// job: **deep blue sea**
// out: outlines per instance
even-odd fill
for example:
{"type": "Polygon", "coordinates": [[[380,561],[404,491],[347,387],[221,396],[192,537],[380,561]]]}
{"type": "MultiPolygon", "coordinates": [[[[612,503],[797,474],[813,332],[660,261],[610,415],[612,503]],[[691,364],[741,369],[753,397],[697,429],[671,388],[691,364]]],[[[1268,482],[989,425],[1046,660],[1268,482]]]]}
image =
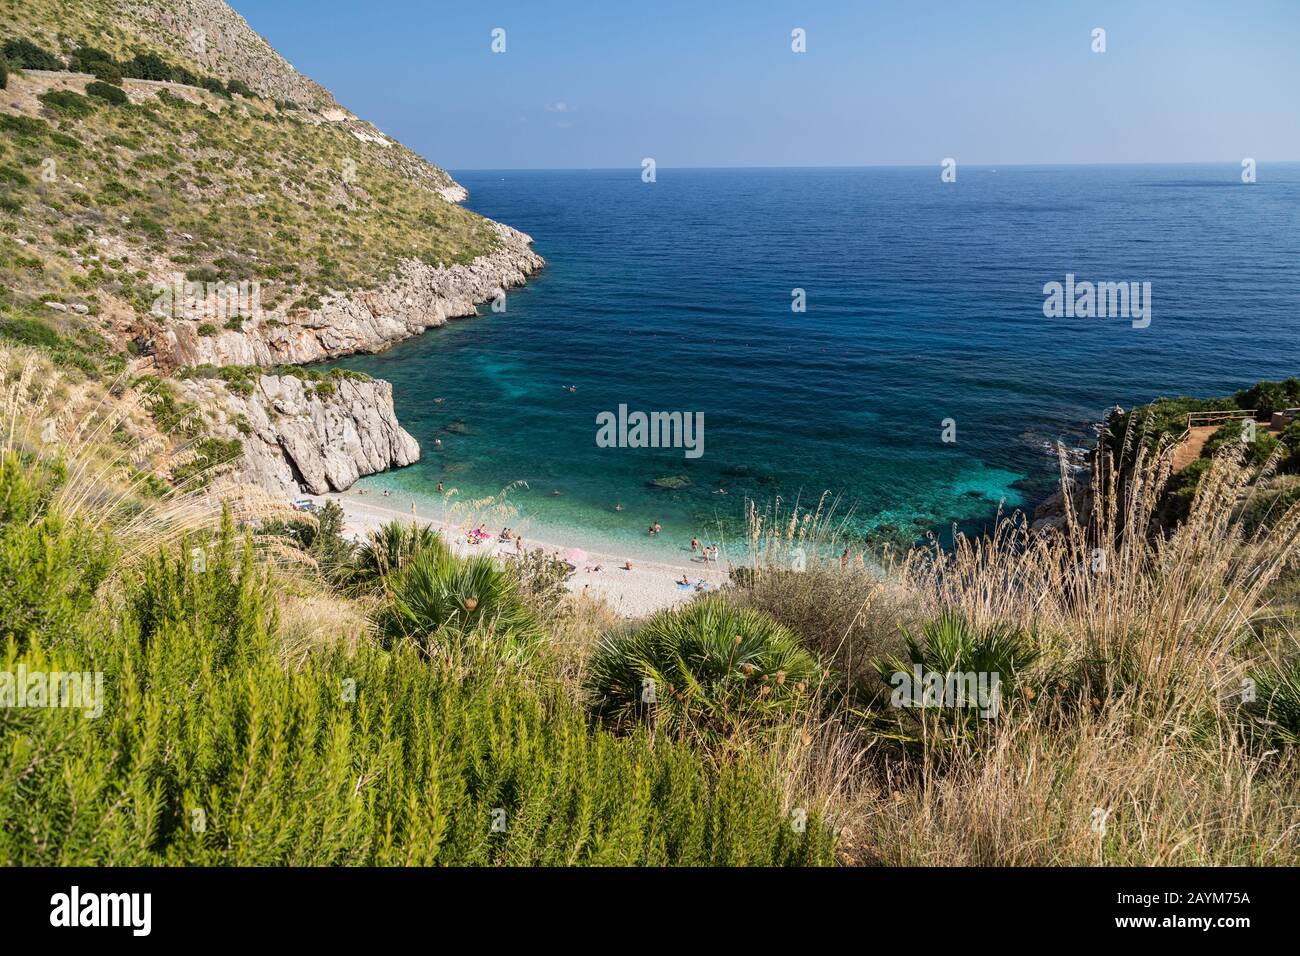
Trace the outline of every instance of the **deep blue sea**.
{"type": "Polygon", "coordinates": [[[514,481],[512,525],[537,538],[638,554],[675,552],[693,535],[714,542],[742,526],[746,498],[814,501],[830,490],[856,532],[914,536],[987,522],[999,508],[1032,505],[1055,481],[1054,443],[1081,444],[1106,408],[1180,394],[1222,395],[1262,379],[1300,374],[1300,164],[1261,164],[1256,183],[1243,185],[1237,165],[959,168],[956,183],[941,183],[939,168],[658,170],[656,183],[641,182],[641,169],[581,171],[467,171],[454,174],[470,191],[469,208],[529,232],[548,267],[525,287],[511,292],[503,315],[489,309],[378,354],[337,363],[393,381],[398,417],[423,446],[422,462],[363,482],[431,512],[438,480],[459,502],[495,494],[514,481]],[[704,456],[688,460],[681,449],[600,448],[596,443],[596,415],[624,404],[632,410],[703,412],[704,456]],[[1045,318],[1043,286],[1069,273],[1078,281],[1151,282],[1151,323],[1140,329],[1124,318],[1045,318]],[[686,478],[686,487],[662,491],[649,483],[664,477],[686,478]],[[795,288],[806,290],[806,312],[791,311],[795,288]],[[956,441],[943,442],[943,420],[953,419],[956,441]],[[653,540],[643,533],[656,520],[665,532],[653,540]]]}

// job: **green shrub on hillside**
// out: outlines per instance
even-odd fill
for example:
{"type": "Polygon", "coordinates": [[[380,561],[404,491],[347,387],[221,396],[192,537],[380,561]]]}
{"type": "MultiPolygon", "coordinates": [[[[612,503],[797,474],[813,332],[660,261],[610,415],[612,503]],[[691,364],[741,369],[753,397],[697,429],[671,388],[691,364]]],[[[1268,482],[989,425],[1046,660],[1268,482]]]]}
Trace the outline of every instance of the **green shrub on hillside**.
{"type": "Polygon", "coordinates": [[[19,654],[34,644],[66,640],[92,605],[96,589],[113,567],[114,551],[110,541],[84,527],[49,512],[49,502],[64,478],[59,469],[26,465],[12,451],[0,454],[0,582],[0,646],[11,644],[19,654]]]}
{"type": "Polygon", "coordinates": [[[846,574],[839,569],[813,566],[801,571],[764,566],[758,574],[751,568],[736,568],[732,575],[734,598],[765,613],[798,635],[805,645],[833,668],[836,678],[834,692],[867,704],[880,695],[875,660],[897,654],[903,649],[898,626],[913,619],[915,612],[871,575],[858,573],[846,574]],[[845,608],[855,609],[846,621],[845,608]]]}
{"type": "Polygon", "coordinates": [[[1246,460],[1249,465],[1260,466],[1267,462],[1274,453],[1280,451],[1285,454],[1286,448],[1280,445],[1278,438],[1268,433],[1262,425],[1256,425],[1252,436],[1244,422],[1233,422],[1220,427],[1208,438],[1202,451],[1202,458],[1209,459],[1225,448],[1244,447],[1246,454],[1246,460]]]}
{"type": "Polygon", "coordinates": [[[0,340],[43,349],[55,363],[67,367],[75,368],[88,375],[96,375],[105,356],[100,355],[100,362],[96,361],[96,351],[102,352],[102,342],[98,349],[93,349],[62,334],[48,323],[38,318],[22,315],[11,316],[0,311],[0,340]]]}
{"type": "Polygon", "coordinates": [[[286,539],[290,545],[303,551],[314,564],[322,579],[330,584],[343,584],[350,580],[353,572],[353,556],[356,549],[355,544],[343,535],[345,514],[336,501],[328,501],[311,519],[275,520],[265,522],[258,533],[262,536],[286,539]]]}
{"type": "Polygon", "coordinates": [[[0,89],[6,89],[9,72],[8,62],[0,55],[0,89]]]}
{"type": "Polygon", "coordinates": [[[233,78],[227,81],[226,88],[230,94],[236,94],[246,98],[251,98],[255,96],[254,92],[241,80],[233,78]]]}
{"type": "Polygon", "coordinates": [[[1300,379],[1292,377],[1280,382],[1266,381],[1258,383],[1250,388],[1237,392],[1234,396],[1234,400],[1241,409],[1256,409],[1256,418],[1267,421],[1274,412],[1300,406],[1300,379]]]}
{"type": "Polygon", "coordinates": [[[388,577],[387,602],[375,621],[387,644],[409,641],[427,651],[459,647],[487,632],[499,643],[502,655],[524,659],[534,652],[543,635],[535,616],[525,607],[518,594],[516,580],[487,556],[450,557],[436,549],[422,551],[399,574],[388,577]]]}
{"type": "Polygon", "coordinates": [[[551,613],[556,609],[567,594],[567,582],[570,572],[568,563],[539,548],[518,555],[507,567],[516,579],[522,600],[530,607],[540,613],[551,613]]]}
{"type": "Polygon", "coordinates": [[[943,742],[955,736],[970,736],[1000,716],[1018,688],[1020,675],[1038,659],[1039,653],[1025,633],[1007,624],[980,628],[956,612],[946,612],[923,625],[920,638],[904,630],[905,656],[882,661],[877,665],[881,680],[891,688],[892,715],[905,727],[914,728],[903,736],[928,743],[943,742]],[[975,675],[974,687],[961,675],[975,675]],[[981,680],[989,695],[981,701],[981,680]],[[937,683],[930,683],[928,675],[936,675],[937,683]],[[918,669],[923,678],[919,686],[916,678],[918,669]],[[937,686],[938,699],[933,698],[937,686]]]}
{"type": "Polygon", "coordinates": [[[231,94],[223,83],[215,78],[211,77],[204,77],[199,81],[198,85],[220,97],[227,99],[231,99],[231,94]]]}
{"type": "Polygon", "coordinates": [[[435,563],[450,560],[450,550],[441,535],[430,527],[408,522],[390,521],[367,535],[354,554],[345,583],[352,590],[365,591],[383,585],[389,578],[402,572],[418,558],[426,554],[432,554],[435,563]]]}
{"type": "Polygon", "coordinates": [[[189,455],[183,464],[173,470],[172,479],[177,485],[205,485],[213,471],[234,462],[242,455],[243,449],[242,441],[236,438],[226,439],[209,436],[201,439],[191,446],[189,455]]]}
{"type": "Polygon", "coordinates": [[[84,95],[68,90],[54,90],[41,94],[38,98],[44,105],[53,110],[74,117],[83,117],[94,111],[94,104],[84,95]]]}
{"type": "Polygon", "coordinates": [[[10,65],[17,68],[52,71],[63,71],[65,67],[61,59],[26,39],[14,38],[5,42],[2,49],[4,57],[10,65]]]}
{"type": "Polygon", "coordinates": [[[86,94],[106,101],[114,105],[127,105],[129,100],[126,94],[121,88],[102,81],[97,80],[86,85],[86,94]]]}
{"type": "Polygon", "coordinates": [[[1253,699],[1242,703],[1242,709],[1250,735],[1261,740],[1268,746],[1300,745],[1300,656],[1288,661],[1253,671],[1249,676],[1253,684],[1253,699]]]}
{"type": "Polygon", "coordinates": [[[121,64],[121,71],[124,76],[148,80],[161,81],[168,81],[173,79],[173,67],[159,55],[148,52],[141,52],[121,64]]]}
{"type": "Polygon", "coordinates": [[[787,718],[818,689],[822,676],[820,665],[791,632],[761,612],[736,606],[728,597],[715,595],[701,598],[684,607],[660,612],[635,629],[605,636],[590,663],[588,689],[592,712],[622,727],[646,720],[679,733],[726,736],[742,731],[751,731],[787,718]]]}

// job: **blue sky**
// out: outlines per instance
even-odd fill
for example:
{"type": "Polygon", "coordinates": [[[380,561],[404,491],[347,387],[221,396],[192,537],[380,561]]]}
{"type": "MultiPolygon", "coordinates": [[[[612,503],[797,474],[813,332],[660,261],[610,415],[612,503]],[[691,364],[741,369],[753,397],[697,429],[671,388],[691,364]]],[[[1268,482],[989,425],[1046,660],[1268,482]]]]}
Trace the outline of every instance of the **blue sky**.
{"type": "Polygon", "coordinates": [[[233,0],[232,5],[301,71],[324,84],[346,106],[440,165],[454,169],[636,167],[649,155],[662,166],[929,165],[951,156],[970,164],[1300,160],[1300,3],[1295,0],[1122,0],[980,0],[822,0],[818,2],[595,2],[387,0],[233,0]],[[791,52],[791,29],[807,32],[807,53],[791,52]],[[491,30],[506,30],[506,53],[491,53],[491,30]],[[1106,29],[1106,53],[1093,53],[1091,32],[1106,29]]]}

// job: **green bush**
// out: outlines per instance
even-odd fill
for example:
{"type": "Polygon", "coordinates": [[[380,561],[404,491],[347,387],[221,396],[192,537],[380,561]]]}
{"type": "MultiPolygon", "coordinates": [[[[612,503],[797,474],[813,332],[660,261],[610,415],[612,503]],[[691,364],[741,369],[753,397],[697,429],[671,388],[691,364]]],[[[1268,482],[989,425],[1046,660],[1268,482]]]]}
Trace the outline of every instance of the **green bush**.
{"type": "Polygon", "coordinates": [[[9,70],[7,61],[2,57],[0,57],[0,89],[6,89],[7,85],[9,70]]]}
{"type": "Polygon", "coordinates": [[[236,94],[246,98],[251,98],[255,96],[254,92],[241,80],[232,78],[227,82],[226,87],[227,91],[231,94],[236,94]]]}
{"type": "Polygon", "coordinates": [[[391,520],[378,529],[370,531],[353,556],[346,583],[351,589],[365,591],[382,584],[389,578],[404,571],[415,559],[431,553],[435,562],[450,560],[450,550],[441,535],[428,526],[391,520]]]}
{"type": "Polygon", "coordinates": [[[1300,471],[1300,417],[1296,417],[1280,434],[1279,439],[1287,448],[1287,455],[1280,470],[1290,472],[1300,471]]]}
{"type": "Polygon", "coordinates": [[[543,635],[535,617],[521,602],[515,580],[486,556],[459,558],[445,555],[435,548],[419,553],[399,574],[388,577],[387,602],[376,617],[377,628],[387,644],[409,641],[427,650],[456,648],[485,637],[497,642],[504,656],[523,658],[533,653],[543,635]]]}
{"type": "Polygon", "coordinates": [[[1256,409],[1256,417],[1267,421],[1273,412],[1300,405],[1300,380],[1291,378],[1282,382],[1264,381],[1234,395],[1234,400],[1241,409],[1256,409]]]}
{"type": "Polygon", "coordinates": [[[110,67],[120,71],[120,67],[114,57],[108,52],[100,48],[88,46],[81,46],[69,56],[68,65],[69,70],[87,73],[94,73],[98,68],[110,67]]]}
{"type": "Polygon", "coordinates": [[[820,665],[791,632],[761,612],[736,606],[725,595],[700,598],[685,607],[660,612],[638,628],[605,636],[591,660],[587,687],[592,712],[623,727],[644,719],[678,733],[696,732],[708,736],[750,732],[786,719],[815,692],[822,678],[820,665]]]}
{"type": "Polygon", "coordinates": [[[60,334],[55,328],[40,319],[28,316],[0,317],[0,339],[44,349],[53,361],[60,365],[77,369],[88,375],[97,374],[99,366],[93,356],[82,346],[60,334]]]}
{"type": "Polygon", "coordinates": [[[64,339],[55,329],[38,319],[23,317],[16,317],[0,320],[0,338],[21,344],[42,348],[52,352],[57,350],[65,345],[64,339]]]}
{"type": "Polygon", "coordinates": [[[212,337],[218,334],[218,328],[215,324],[206,322],[200,324],[196,330],[198,335],[205,337],[212,337]]]}
{"type": "Polygon", "coordinates": [[[95,75],[98,80],[120,87],[123,79],[122,68],[111,55],[104,50],[92,47],[81,47],[70,56],[68,68],[71,70],[95,75]]]}
{"type": "Polygon", "coordinates": [[[508,565],[508,569],[516,579],[521,599],[538,614],[551,615],[567,594],[567,581],[570,573],[568,564],[540,547],[519,555],[508,565]]]}
{"type": "Polygon", "coordinates": [[[1287,662],[1254,671],[1249,675],[1254,684],[1254,700],[1242,702],[1242,711],[1250,735],[1263,741],[1267,746],[1300,745],[1300,656],[1287,662]]]}
{"type": "Polygon", "coordinates": [[[947,612],[923,625],[920,639],[904,629],[905,657],[883,660],[877,664],[881,680],[892,689],[893,715],[904,728],[903,738],[928,743],[948,742],[955,737],[972,737],[987,721],[1000,715],[1004,702],[1008,702],[1018,687],[1021,674],[1038,659],[1039,653],[1024,632],[1007,624],[979,628],[957,613],[947,612]],[[980,675],[991,696],[982,702],[979,698],[980,675]],[[976,675],[975,689],[957,675],[976,675]],[[937,685],[924,680],[925,675],[937,675],[937,685]],[[920,686],[914,678],[918,669],[924,678],[920,686]],[[939,700],[932,698],[937,687],[939,700]],[[996,691],[992,681],[997,676],[996,691]]]}
{"type": "MultiPolygon", "coordinates": [[[[343,535],[345,515],[340,505],[334,501],[329,501],[314,515],[314,520],[270,521],[264,523],[259,534],[287,539],[292,545],[305,552],[314,563],[322,578],[329,583],[343,583],[350,579],[355,545],[343,535]]],[[[234,383],[227,381],[227,387],[233,387],[234,383]]]]}
{"type": "Polygon", "coordinates": [[[14,38],[5,42],[2,49],[5,60],[13,67],[38,70],[61,71],[66,69],[61,59],[26,39],[14,38]]]}
{"type": "Polygon", "coordinates": [[[63,478],[58,469],[26,466],[10,451],[0,456],[0,582],[0,647],[8,643],[20,654],[34,644],[66,639],[93,604],[95,590],[113,567],[114,550],[106,538],[49,512],[49,504],[63,478]]]}
{"type": "Polygon", "coordinates": [[[86,116],[93,112],[94,104],[87,97],[70,90],[54,90],[41,94],[38,98],[43,104],[49,108],[78,118],[86,116]]]}
{"type": "Polygon", "coordinates": [[[86,85],[86,94],[106,101],[111,104],[120,106],[129,104],[129,99],[122,88],[97,80],[86,85]]]}
{"type": "Polygon", "coordinates": [[[156,54],[147,52],[141,52],[121,64],[120,69],[124,76],[148,80],[161,81],[173,81],[173,67],[164,59],[156,54]]]}
{"type": "MultiPolygon", "coordinates": [[[[442,667],[405,643],[388,652],[363,641],[351,654],[340,646],[314,652],[286,667],[280,658],[276,582],[255,565],[251,545],[239,545],[228,520],[216,540],[191,542],[124,575],[121,598],[84,615],[81,627],[38,630],[26,648],[0,644],[0,671],[102,672],[99,717],[88,708],[0,707],[0,818],[22,824],[0,826],[0,866],[293,865],[816,865],[833,863],[833,837],[815,812],[794,828],[771,770],[757,760],[738,758],[717,768],[682,743],[594,731],[560,688],[490,660],[467,659],[442,667]]],[[[58,562],[76,567],[76,549],[64,545],[58,562]]],[[[34,598],[62,600],[44,588],[34,598]]]]}
{"type": "Polygon", "coordinates": [[[221,81],[212,77],[204,77],[199,81],[198,85],[220,97],[227,99],[231,98],[230,93],[221,81]]]}
{"type": "Polygon", "coordinates": [[[1241,421],[1228,423],[1216,430],[1207,440],[1202,451],[1202,457],[1207,459],[1212,457],[1226,447],[1246,446],[1246,464],[1260,466],[1267,462],[1279,447],[1279,440],[1268,432],[1262,424],[1256,424],[1253,440],[1248,442],[1243,440],[1247,435],[1247,425],[1241,421]]]}

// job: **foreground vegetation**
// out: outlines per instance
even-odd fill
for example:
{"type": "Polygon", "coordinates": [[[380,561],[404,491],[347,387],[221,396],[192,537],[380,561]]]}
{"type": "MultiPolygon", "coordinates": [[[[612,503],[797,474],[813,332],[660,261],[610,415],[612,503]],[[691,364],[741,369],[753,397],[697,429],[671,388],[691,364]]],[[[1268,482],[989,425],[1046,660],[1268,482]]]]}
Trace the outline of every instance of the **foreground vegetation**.
{"type": "Polygon", "coordinates": [[[11,863],[628,864],[1296,864],[1300,662],[1292,618],[1270,604],[1294,574],[1300,508],[1278,508],[1245,521],[1260,475],[1237,445],[1225,446],[1200,481],[1184,523],[1165,529],[1157,520],[1168,464],[1141,444],[1122,481],[1097,462],[1089,514],[1061,532],[1030,533],[1020,517],[947,550],[911,550],[873,570],[789,559],[822,553],[810,516],[752,517],[751,562],[725,591],[641,622],[623,622],[594,602],[565,595],[563,566],[539,553],[510,568],[455,556],[436,533],[394,523],[359,544],[344,539],[336,508],[313,517],[254,508],[229,484],[141,499],[127,489],[105,496],[108,450],[62,438],[103,432],[63,418],[53,444],[34,428],[63,398],[8,366],[6,442],[0,461],[0,672],[102,671],[102,717],[70,709],[0,707],[0,860],[11,863]],[[945,708],[896,692],[897,675],[913,671],[999,675],[997,707],[972,690],[945,708]]]}
{"type": "MultiPolygon", "coordinates": [[[[687,740],[632,727],[618,733],[593,725],[556,675],[536,617],[515,579],[488,563],[455,559],[434,535],[395,531],[384,552],[344,553],[330,528],[305,543],[350,594],[373,596],[366,605],[318,590],[297,561],[281,561],[301,519],[261,520],[261,535],[237,531],[229,510],[213,530],[213,514],[142,525],[139,503],[84,498],[104,474],[86,472],[82,450],[33,433],[31,421],[8,419],[5,430],[18,436],[0,450],[0,576],[10,584],[0,595],[0,673],[102,672],[101,716],[86,709],[0,706],[0,863],[32,865],[251,864],[648,864],[778,865],[830,863],[833,837],[816,812],[787,807],[777,765],[761,751],[716,758],[687,740]],[[303,641],[306,617],[336,605],[355,610],[366,633],[359,640],[343,610],[303,641]]],[[[41,390],[34,381],[9,380],[5,387],[41,390]]]]}

